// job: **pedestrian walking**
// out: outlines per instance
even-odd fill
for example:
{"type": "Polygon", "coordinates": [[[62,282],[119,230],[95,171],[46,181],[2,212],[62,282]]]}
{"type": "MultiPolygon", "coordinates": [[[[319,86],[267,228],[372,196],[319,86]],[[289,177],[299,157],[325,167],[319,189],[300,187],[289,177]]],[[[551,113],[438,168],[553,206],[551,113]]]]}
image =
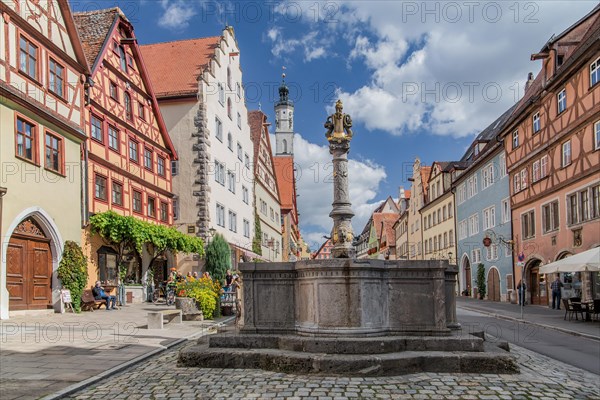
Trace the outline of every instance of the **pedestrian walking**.
{"type": "Polygon", "coordinates": [[[520,280],[517,286],[519,302],[519,305],[525,306],[525,300],[526,284],[520,280]]]}
{"type": "Polygon", "coordinates": [[[560,281],[560,277],[557,275],[555,280],[553,281],[551,285],[552,295],[552,309],[556,309],[560,310],[561,294],[561,288],[563,287],[563,283],[560,281]]]}

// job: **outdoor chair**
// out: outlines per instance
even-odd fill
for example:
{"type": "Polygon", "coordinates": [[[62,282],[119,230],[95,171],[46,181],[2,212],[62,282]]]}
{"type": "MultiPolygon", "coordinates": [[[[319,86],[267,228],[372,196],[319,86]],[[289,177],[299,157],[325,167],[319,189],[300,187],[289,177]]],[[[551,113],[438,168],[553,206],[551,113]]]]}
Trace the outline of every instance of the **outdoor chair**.
{"type": "Polygon", "coordinates": [[[576,320],[578,320],[578,316],[577,315],[579,312],[582,316],[582,320],[586,320],[585,319],[583,315],[583,310],[581,304],[572,304],[569,300],[565,299],[562,299],[563,305],[565,309],[565,313],[564,320],[566,320],[568,314],[569,316],[569,322],[572,318],[573,314],[575,314],[576,320]]]}

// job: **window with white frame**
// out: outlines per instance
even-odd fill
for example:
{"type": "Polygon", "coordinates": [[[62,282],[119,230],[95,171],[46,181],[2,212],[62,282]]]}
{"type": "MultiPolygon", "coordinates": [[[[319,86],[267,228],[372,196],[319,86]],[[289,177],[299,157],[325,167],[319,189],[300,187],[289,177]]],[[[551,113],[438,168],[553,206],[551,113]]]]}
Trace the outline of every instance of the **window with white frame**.
{"type": "Polygon", "coordinates": [[[600,148],[600,121],[599,121],[594,124],[594,150],[599,150],[600,148]]]}
{"type": "Polygon", "coordinates": [[[571,164],[571,142],[570,140],[562,144],[562,167],[565,167],[571,164]]]}
{"type": "Polygon", "coordinates": [[[536,182],[540,180],[540,160],[537,160],[533,162],[532,171],[532,182],[536,182]]]}
{"type": "Polygon", "coordinates": [[[540,116],[539,112],[537,112],[533,115],[532,119],[533,131],[534,134],[540,131],[541,127],[540,116]]]}
{"type": "Polygon", "coordinates": [[[495,206],[491,206],[483,210],[483,229],[485,230],[490,229],[495,227],[495,206]]]}
{"type": "Polygon", "coordinates": [[[512,135],[512,149],[514,150],[519,147],[519,134],[518,130],[515,130],[512,135]]]}
{"type": "Polygon", "coordinates": [[[522,214],[521,217],[521,221],[522,235],[523,239],[529,239],[535,237],[535,214],[534,209],[530,211],[522,214]]]}
{"type": "Polygon", "coordinates": [[[243,201],[245,204],[249,204],[249,193],[248,188],[243,185],[242,186],[242,195],[243,201]]]}
{"type": "Polygon", "coordinates": [[[600,57],[594,61],[590,66],[590,87],[594,86],[596,84],[600,81],[600,57]]]}
{"type": "Polygon", "coordinates": [[[241,98],[241,86],[239,82],[237,83],[236,84],[236,93],[238,98],[241,98]]]}
{"type": "Polygon", "coordinates": [[[227,143],[229,150],[233,152],[233,140],[232,135],[229,131],[227,138],[227,143]]]}
{"type": "Polygon", "coordinates": [[[576,224],[580,222],[579,217],[579,204],[578,197],[579,197],[577,193],[569,195],[567,198],[568,214],[568,224],[571,225],[576,224]]]}
{"type": "Polygon", "coordinates": [[[215,135],[217,139],[221,142],[223,142],[223,127],[222,123],[218,117],[215,117],[215,135]]]}
{"type": "Polygon", "coordinates": [[[579,192],[579,194],[580,214],[579,212],[581,222],[585,222],[585,221],[589,220],[589,195],[587,187],[585,190],[579,192]]]}
{"type": "Polygon", "coordinates": [[[244,164],[247,169],[251,168],[250,167],[250,162],[249,155],[246,153],[244,153],[244,164]]]}
{"type": "Polygon", "coordinates": [[[216,222],[218,226],[225,227],[225,207],[222,205],[217,203],[216,206],[216,222]]]}
{"type": "Polygon", "coordinates": [[[237,116],[237,125],[240,129],[242,125],[242,120],[241,115],[238,111],[237,116]]]}
{"type": "Polygon", "coordinates": [[[498,258],[498,245],[496,244],[491,244],[490,246],[486,248],[486,258],[488,261],[497,260],[498,258]]]}
{"type": "Polygon", "coordinates": [[[494,182],[494,170],[492,162],[484,167],[482,171],[483,179],[482,186],[482,190],[487,188],[493,184],[494,182]]]}
{"type": "Polygon", "coordinates": [[[546,233],[559,230],[559,204],[558,200],[549,203],[542,206],[542,212],[543,232],[546,233]]]}
{"type": "Polygon", "coordinates": [[[545,178],[548,174],[548,163],[549,157],[550,156],[546,155],[540,158],[540,179],[541,179],[545,178]]]}
{"type": "Polygon", "coordinates": [[[527,188],[528,184],[528,175],[527,168],[523,168],[520,173],[521,181],[521,190],[523,190],[527,188]]]}
{"type": "Polygon", "coordinates": [[[463,203],[466,201],[466,183],[462,183],[458,188],[457,194],[458,198],[458,204],[462,204],[463,203]]]}
{"type": "Polygon", "coordinates": [[[470,198],[477,194],[478,189],[477,184],[477,176],[478,175],[474,174],[467,181],[467,192],[468,198],[470,198]]]}
{"type": "Polygon", "coordinates": [[[230,210],[229,210],[228,214],[229,218],[229,230],[233,232],[237,232],[237,214],[234,212],[230,210]]]}
{"type": "Polygon", "coordinates": [[[469,236],[472,236],[478,233],[479,233],[479,218],[478,213],[474,214],[469,217],[469,236]]]}
{"type": "Polygon", "coordinates": [[[520,183],[521,182],[519,173],[516,173],[513,177],[513,192],[516,193],[520,192],[521,188],[520,183]]]}
{"type": "Polygon", "coordinates": [[[506,164],[506,158],[505,154],[501,154],[499,158],[499,174],[501,178],[507,175],[506,164]]]}
{"type": "Polygon", "coordinates": [[[224,186],[225,184],[225,165],[217,161],[215,161],[215,178],[216,182],[217,182],[224,186]]]}
{"type": "Polygon", "coordinates": [[[455,239],[454,236],[454,232],[455,231],[451,230],[449,232],[449,244],[450,246],[454,246],[455,239]]]}
{"type": "Polygon", "coordinates": [[[233,171],[229,171],[227,172],[228,182],[228,190],[233,193],[235,193],[236,187],[236,176],[234,172],[233,171]]]}
{"type": "Polygon", "coordinates": [[[564,89],[559,92],[557,96],[558,114],[562,113],[567,108],[566,97],[566,89],[564,89]]]}
{"type": "Polygon", "coordinates": [[[172,160],[171,163],[171,175],[174,176],[178,175],[178,160],[172,160]]]}
{"type": "Polygon", "coordinates": [[[250,236],[250,224],[248,220],[244,219],[243,222],[243,231],[244,237],[249,238],[250,236]]]}
{"type": "Polygon", "coordinates": [[[260,210],[262,214],[267,215],[267,203],[263,200],[261,198],[260,203],[260,210]]]}
{"type": "Polygon", "coordinates": [[[446,205],[444,205],[442,209],[443,222],[444,221],[448,220],[447,219],[447,212],[446,205]]]}
{"type": "Polygon", "coordinates": [[[473,264],[479,263],[481,260],[481,252],[480,248],[476,248],[471,250],[471,260],[473,264]]]}
{"type": "Polygon", "coordinates": [[[502,200],[501,204],[502,210],[502,223],[506,223],[510,222],[511,217],[510,204],[510,200],[511,199],[507,198],[502,200]]]}
{"type": "Polygon", "coordinates": [[[243,150],[241,145],[238,141],[237,146],[237,156],[240,161],[243,161],[243,150]]]}
{"type": "Polygon", "coordinates": [[[448,217],[451,218],[453,217],[453,207],[452,202],[449,202],[447,207],[448,209],[448,217]]]}

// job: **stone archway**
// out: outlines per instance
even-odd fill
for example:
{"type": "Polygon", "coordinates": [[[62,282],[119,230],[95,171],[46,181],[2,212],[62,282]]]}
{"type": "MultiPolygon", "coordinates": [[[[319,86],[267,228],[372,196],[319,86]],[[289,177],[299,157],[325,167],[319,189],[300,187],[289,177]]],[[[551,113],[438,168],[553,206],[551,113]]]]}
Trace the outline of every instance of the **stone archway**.
{"type": "Polygon", "coordinates": [[[499,302],[501,300],[500,287],[500,276],[498,271],[496,267],[491,267],[488,272],[487,281],[487,296],[488,300],[493,301],[499,302]]]}
{"type": "MultiPolygon", "coordinates": [[[[11,309],[47,308],[53,305],[56,310],[60,308],[58,288],[58,280],[56,273],[63,248],[63,240],[53,218],[40,207],[35,206],[24,210],[15,217],[5,232],[7,240],[2,243],[2,263],[0,267],[0,299],[0,318],[5,319],[9,317],[10,298],[9,285],[14,294],[14,285],[15,281],[23,279],[23,284],[33,284],[35,279],[36,288],[29,288],[34,298],[27,306],[19,305],[11,309]],[[17,278],[14,272],[15,262],[29,262],[25,255],[33,260],[38,256],[38,261],[42,260],[47,262],[50,266],[50,272],[44,271],[39,268],[34,272],[35,277],[29,282],[25,282],[25,278],[17,278]],[[9,250],[19,258],[18,251],[25,252],[20,260],[11,260],[11,273],[7,275],[7,258],[9,250]],[[19,245],[24,247],[24,243],[13,239],[27,239],[27,249],[18,250],[19,245]],[[28,244],[35,241],[47,243],[47,245],[28,244]],[[51,288],[48,296],[46,284],[51,288]],[[10,278],[10,286],[6,279],[10,278]],[[44,286],[46,290],[39,289],[44,286]],[[49,274],[47,278],[45,274],[49,274]]],[[[18,296],[27,295],[24,291],[18,296]]]]}

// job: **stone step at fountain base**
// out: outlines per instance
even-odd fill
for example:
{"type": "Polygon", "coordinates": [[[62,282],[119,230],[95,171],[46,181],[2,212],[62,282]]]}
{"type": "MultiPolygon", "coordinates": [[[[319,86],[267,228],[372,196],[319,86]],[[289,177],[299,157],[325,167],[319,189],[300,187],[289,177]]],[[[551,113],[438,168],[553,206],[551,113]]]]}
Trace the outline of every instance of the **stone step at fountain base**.
{"type": "Polygon", "coordinates": [[[363,337],[356,338],[340,337],[322,337],[291,335],[270,335],[248,334],[220,334],[209,337],[209,348],[217,348],[264,349],[275,349],[300,352],[336,354],[375,354],[392,353],[408,351],[451,351],[484,352],[484,340],[480,337],[458,332],[450,336],[429,337],[403,336],[363,337]]]}
{"type": "MultiPolygon", "coordinates": [[[[355,340],[356,344],[354,348],[349,343],[337,348],[341,350],[358,349],[362,343],[363,351],[357,354],[347,353],[315,352],[318,345],[315,337],[312,342],[299,338],[299,343],[310,344],[310,351],[299,351],[287,348],[290,338],[277,342],[285,348],[267,346],[276,342],[267,340],[260,344],[256,336],[254,342],[260,345],[245,349],[241,344],[250,344],[249,340],[235,340],[233,336],[222,341],[211,338],[209,348],[209,340],[201,340],[195,345],[181,350],[179,354],[178,365],[182,367],[259,369],[287,373],[356,376],[390,376],[425,372],[446,373],[509,374],[518,373],[519,369],[514,356],[497,346],[488,342],[481,343],[481,348],[476,350],[445,351],[437,350],[410,350],[374,353],[370,355],[369,350],[373,350],[374,340],[355,340]],[[214,347],[213,344],[225,344],[226,340],[239,347],[214,347]]],[[[376,338],[381,343],[388,339],[389,349],[393,349],[392,343],[399,343],[408,338],[376,338]]]]}

